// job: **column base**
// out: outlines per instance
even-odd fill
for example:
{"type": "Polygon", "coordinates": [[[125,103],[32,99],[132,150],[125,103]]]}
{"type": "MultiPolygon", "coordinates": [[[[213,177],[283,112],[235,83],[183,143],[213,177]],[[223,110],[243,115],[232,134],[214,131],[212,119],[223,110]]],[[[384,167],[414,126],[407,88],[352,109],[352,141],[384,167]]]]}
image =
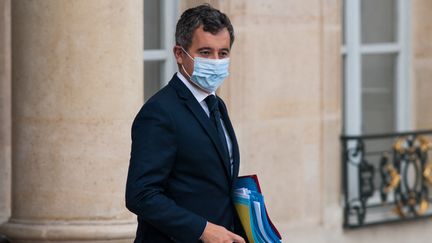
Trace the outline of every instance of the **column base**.
{"type": "Polygon", "coordinates": [[[129,221],[46,221],[9,220],[10,221],[0,226],[0,233],[11,239],[13,243],[53,243],[57,242],[66,243],[93,242],[102,243],[130,243],[134,239],[136,230],[136,223],[129,221]]]}

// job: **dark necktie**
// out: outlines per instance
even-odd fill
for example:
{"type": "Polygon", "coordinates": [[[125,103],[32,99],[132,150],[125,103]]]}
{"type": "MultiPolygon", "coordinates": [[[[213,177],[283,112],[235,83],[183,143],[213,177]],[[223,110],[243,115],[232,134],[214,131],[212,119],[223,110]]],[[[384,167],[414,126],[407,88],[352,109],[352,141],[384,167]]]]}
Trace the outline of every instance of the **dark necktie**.
{"type": "Polygon", "coordinates": [[[210,117],[210,118],[215,126],[220,140],[222,144],[223,151],[229,160],[229,156],[227,144],[225,134],[222,126],[221,119],[221,115],[218,104],[219,103],[217,98],[213,95],[209,95],[205,100],[209,109],[210,117]]]}

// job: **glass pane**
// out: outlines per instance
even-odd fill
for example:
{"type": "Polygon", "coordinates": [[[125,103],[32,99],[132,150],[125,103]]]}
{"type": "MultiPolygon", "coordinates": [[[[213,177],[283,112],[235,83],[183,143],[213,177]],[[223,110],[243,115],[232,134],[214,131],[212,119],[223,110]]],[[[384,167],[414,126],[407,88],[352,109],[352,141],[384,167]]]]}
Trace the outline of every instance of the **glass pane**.
{"type": "Polygon", "coordinates": [[[145,100],[147,100],[159,90],[162,82],[161,81],[161,75],[163,62],[161,61],[145,61],[144,64],[144,96],[145,100]]]}
{"type": "Polygon", "coordinates": [[[372,55],[363,55],[362,62],[362,134],[393,132],[395,131],[395,87],[395,66],[396,54],[376,54],[372,55]]]}
{"type": "Polygon", "coordinates": [[[396,42],[396,25],[397,21],[396,8],[397,0],[361,0],[362,38],[362,43],[371,43],[392,42],[396,42]]]}
{"type": "MultiPolygon", "coordinates": [[[[396,85],[395,78],[395,61],[396,55],[392,54],[376,54],[372,55],[364,55],[362,61],[362,134],[388,133],[395,132],[396,123],[395,120],[395,94],[394,90],[396,85]]],[[[378,168],[380,164],[383,154],[391,154],[393,140],[371,140],[366,144],[368,153],[366,157],[370,164],[378,168]]],[[[379,176],[375,176],[374,181],[375,185],[380,185],[380,180],[379,176]]]]}
{"type": "Polygon", "coordinates": [[[144,0],[144,49],[161,49],[161,35],[162,31],[161,26],[161,15],[160,17],[161,9],[161,0],[144,0]]]}

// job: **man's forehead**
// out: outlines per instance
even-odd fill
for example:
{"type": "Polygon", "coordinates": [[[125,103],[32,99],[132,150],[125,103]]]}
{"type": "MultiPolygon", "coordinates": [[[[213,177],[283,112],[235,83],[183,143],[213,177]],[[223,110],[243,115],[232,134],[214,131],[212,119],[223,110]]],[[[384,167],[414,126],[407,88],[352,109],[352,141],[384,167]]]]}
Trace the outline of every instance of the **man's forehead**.
{"type": "Polygon", "coordinates": [[[192,45],[197,48],[207,47],[216,48],[220,49],[223,48],[225,49],[230,47],[230,36],[228,31],[227,28],[224,28],[220,31],[215,34],[205,31],[204,30],[202,26],[201,26],[194,31],[194,35],[192,39],[192,45]]]}

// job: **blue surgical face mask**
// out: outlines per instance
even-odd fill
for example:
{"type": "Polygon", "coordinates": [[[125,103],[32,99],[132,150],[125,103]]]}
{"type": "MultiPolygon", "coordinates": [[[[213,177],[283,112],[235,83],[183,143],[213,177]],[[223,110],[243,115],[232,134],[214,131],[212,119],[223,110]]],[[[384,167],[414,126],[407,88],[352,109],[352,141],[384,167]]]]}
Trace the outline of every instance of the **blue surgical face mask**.
{"type": "Polygon", "coordinates": [[[212,59],[197,57],[194,58],[187,52],[181,47],[184,52],[194,61],[194,69],[192,75],[188,74],[182,65],[184,72],[189,76],[190,80],[204,90],[210,93],[216,91],[218,87],[222,84],[224,80],[229,74],[228,70],[229,68],[229,58],[219,59],[212,59]]]}

